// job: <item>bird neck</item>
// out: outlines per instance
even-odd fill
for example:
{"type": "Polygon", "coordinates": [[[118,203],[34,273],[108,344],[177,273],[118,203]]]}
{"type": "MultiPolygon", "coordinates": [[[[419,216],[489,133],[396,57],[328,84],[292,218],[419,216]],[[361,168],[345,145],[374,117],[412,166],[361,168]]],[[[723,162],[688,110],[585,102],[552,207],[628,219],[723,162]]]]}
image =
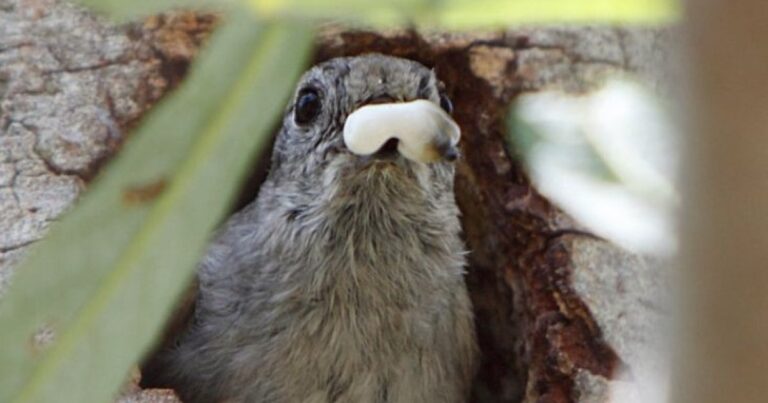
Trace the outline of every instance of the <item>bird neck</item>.
{"type": "Polygon", "coordinates": [[[457,209],[451,192],[433,196],[414,181],[388,181],[387,177],[379,176],[347,181],[341,185],[324,187],[323,192],[308,197],[299,193],[282,193],[277,197],[283,200],[269,202],[272,217],[280,217],[268,231],[275,259],[284,263],[282,270],[293,273],[309,294],[332,292],[347,295],[367,293],[364,298],[371,297],[371,290],[391,290],[393,286],[412,290],[417,293],[441,283],[434,278],[442,276],[453,281],[463,273],[465,251],[461,240],[457,209]]]}

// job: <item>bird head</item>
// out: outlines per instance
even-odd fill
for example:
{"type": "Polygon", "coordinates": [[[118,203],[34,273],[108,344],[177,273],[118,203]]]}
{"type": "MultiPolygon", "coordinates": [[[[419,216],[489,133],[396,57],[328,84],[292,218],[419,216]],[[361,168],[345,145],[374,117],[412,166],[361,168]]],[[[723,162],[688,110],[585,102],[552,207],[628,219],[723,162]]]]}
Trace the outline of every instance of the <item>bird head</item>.
{"type": "Polygon", "coordinates": [[[327,199],[341,193],[360,192],[410,193],[428,197],[440,193],[449,193],[452,200],[453,162],[458,156],[459,126],[451,119],[452,105],[433,71],[414,61],[375,54],[363,56],[336,58],[317,65],[304,74],[297,86],[283,120],[283,126],[276,140],[270,175],[271,181],[282,191],[311,198],[327,199]]]}

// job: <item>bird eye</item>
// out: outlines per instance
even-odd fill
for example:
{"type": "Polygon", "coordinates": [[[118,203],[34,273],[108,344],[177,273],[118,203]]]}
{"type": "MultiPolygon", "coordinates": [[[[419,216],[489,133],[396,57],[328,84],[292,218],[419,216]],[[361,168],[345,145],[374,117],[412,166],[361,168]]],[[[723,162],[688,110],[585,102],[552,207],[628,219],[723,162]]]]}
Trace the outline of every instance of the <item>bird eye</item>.
{"type": "Polygon", "coordinates": [[[313,88],[305,88],[300,91],[296,101],[294,114],[296,123],[301,124],[307,124],[316,118],[321,110],[321,101],[320,96],[317,90],[313,88]]]}
{"type": "Polygon", "coordinates": [[[449,114],[453,113],[453,105],[450,99],[444,94],[440,94],[440,105],[443,110],[449,114]]]}

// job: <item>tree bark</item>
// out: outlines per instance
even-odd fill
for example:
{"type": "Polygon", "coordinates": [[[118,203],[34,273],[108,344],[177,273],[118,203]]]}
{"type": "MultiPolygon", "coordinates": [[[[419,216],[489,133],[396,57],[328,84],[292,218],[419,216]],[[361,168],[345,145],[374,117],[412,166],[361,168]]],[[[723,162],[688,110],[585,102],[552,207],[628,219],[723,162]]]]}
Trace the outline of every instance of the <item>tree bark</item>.
{"type": "MultiPolygon", "coordinates": [[[[471,252],[467,280],[472,295],[483,358],[472,399],[479,402],[605,402],[621,366],[631,369],[651,347],[645,335],[652,333],[659,318],[656,294],[662,280],[660,264],[631,254],[579,230],[576,225],[532,188],[514,151],[507,147],[504,121],[511,102],[521,93],[555,88],[570,92],[586,92],[613,74],[635,72],[656,88],[662,89],[661,71],[667,48],[664,30],[601,27],[511,29],[499,32],[454,34],[407,31],[373,32],[326,29],[318,39],[317,62],[335,56],[379,52],[414,59],[436,69],[455,105],[455,117],[462,129],[463,158],[459,163],[456,188],[467,243],[471,252]]],[[[118,151],[129,130],[159,98],[180,81],[203,38],[213,28],[213,17],[189,13],[155,17],[142,22],[115,27],[73,6],[49,0],[0,0],[0,233],[0,290],[29,244],[43,237],[47,226],[66,210],[107,160],[118,151]]],[[[245,189],[243,199],[251,199],[256,189],[245,189]]],[[[250,183],[258,183],[260,168],[250,183]]]]}

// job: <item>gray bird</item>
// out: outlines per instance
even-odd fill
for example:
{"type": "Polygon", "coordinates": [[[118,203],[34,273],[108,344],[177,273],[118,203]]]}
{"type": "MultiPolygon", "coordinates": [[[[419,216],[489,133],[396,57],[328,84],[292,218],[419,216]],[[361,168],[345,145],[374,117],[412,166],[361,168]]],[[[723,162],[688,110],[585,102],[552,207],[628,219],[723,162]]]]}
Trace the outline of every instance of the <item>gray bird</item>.
{"type": "Polygon", "coordinates": [[[468,396],[477,354],[472,311],[464,281],[465,253],[453,188],[458,127],[449,117],[451,106],[433,72],[411,60],[375,55],[333,59],[313,67],[301,79],[275,142],[270,172],[255,201],[231,218],[219,232],[198,269],[199,290],[192,319],[180,336],[149,363],[147,371],[155,384],[175,388],[185,403],[206,402],[319,402],[464,402],[468,396]]]}

